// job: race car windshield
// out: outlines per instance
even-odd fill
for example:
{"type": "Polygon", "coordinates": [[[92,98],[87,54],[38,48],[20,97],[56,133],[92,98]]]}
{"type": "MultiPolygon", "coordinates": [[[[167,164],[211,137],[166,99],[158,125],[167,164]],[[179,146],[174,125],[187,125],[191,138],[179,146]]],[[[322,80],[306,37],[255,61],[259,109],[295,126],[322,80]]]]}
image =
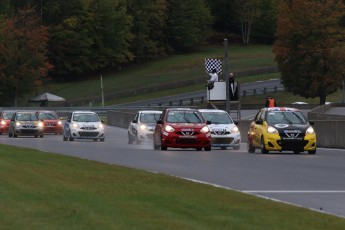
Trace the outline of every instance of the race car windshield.
{"type": "Polygon", "coordinates": [[[73,120],[73,121],[80,122],[99,122],[99,119],[97,115],[95,114],[75,114],[73,120]]]}
{"type": "Polygon", "coordinates": [[[40,119],[53,120],[57,120],[58,118],[56,114],[52,113],[40,113],[39,116],[40,119]]]}
{"type": "Polygon", "coordinates": [[[35,113],[27,113],[23,114],[19,113],[18,115],[17,113],[17,120],[20,121],[38,121],[39,119],[36,115],[35,113]]]}
{"type": "Polygon", "coordinates": [[[306,122],[306,120],[301,112],[284,112],[281,111],[277,112],[269,112],[267,116],[267,123],[270,124],[305,124],[306,122]]]}
{"type": "Polygon", "coordinates": [[[178,123],[202,123],[203,121],[202,115],[198,112],[192,111],[170,111],[167,116],[167,122],[178,123]]]}
{"type": "Polygon", "coordinates": [[[140,117],[140,122],[145,123],[156,123],[159,119],[160,118],[160,114],[156,113],[142,113],[140,117]]]}
{"type": "Polygon", "coordinates": [[[231,118],[225,113],[217,113],[211,112],[213,113],[203,113],[204,117],[207,121],[211,121],[212,124],[232,124],[233,122],[231,118]]]}

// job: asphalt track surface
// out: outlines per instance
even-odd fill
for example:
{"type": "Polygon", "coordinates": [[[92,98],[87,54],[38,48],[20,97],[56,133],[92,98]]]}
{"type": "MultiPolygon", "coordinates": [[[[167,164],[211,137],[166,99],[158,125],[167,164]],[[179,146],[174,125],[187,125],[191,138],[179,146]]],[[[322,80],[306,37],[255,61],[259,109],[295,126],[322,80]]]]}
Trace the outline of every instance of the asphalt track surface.
{"type": "Polygon", "coordinates": [[[116,165],[117,165],[170,175],[198,182],[235,190],[265,198],[292,204],[345,218],[345,150],[329,149],[318,148],[316,155],[284,153],[277,153],[261,154],[258,150],[253,154],[247,153],[246,144],[242,144],[240,150],[225,150],[213,149],[209,151],[196,151],[192,149],[174,149],[170,148],[166,151],[154,151],[151,142],[131,145],[127,144],[127,129],[106,126],[106,142],[95,142],[91,140],[76,140],[72,142],[62,140],[62,135],[46,135],[42,138],[24,137],[10,138],[6,135],[0,135],[0,144],[33,148],[45,152],[49,152],[116,165]]]}

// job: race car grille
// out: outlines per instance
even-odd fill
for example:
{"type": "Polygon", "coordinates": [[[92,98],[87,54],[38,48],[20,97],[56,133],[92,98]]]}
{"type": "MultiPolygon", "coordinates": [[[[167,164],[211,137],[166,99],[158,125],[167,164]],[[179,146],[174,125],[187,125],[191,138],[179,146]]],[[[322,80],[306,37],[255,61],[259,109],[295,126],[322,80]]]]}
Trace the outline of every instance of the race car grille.
{"type": "Polygon", "coordinates": [[[93,130],[98,129],[96,127],[92,126],[84,126],[86,127],[82,127],[79,129],[88,130],[93,130]]]}
{"type": "Polygon", "coordinates": [[[308,141],[301,139],[302,140],[292,139],[284,139],[286,140],[282,140],[278,141],[278,144],[281,146],[283,150],[303,150],[304,148],[308,143],[308,141]]]}
{"type": "Polygon", "coordinates": [[[178,135],[189,136],[194,136],[199,135],[199,132],[191,131],[182,131],[184,132],[179,131],[175,133],[178,135]]]}
{"type": "Polygon", "coordinates": [[[36,134],[38,131],[35,129],[22,129],[19,131],[23,134],[36,134]]]}
{"type": "Polygon", "coordinates": [[[45,125],[48,127],[53,127],[57,125],[54,123],[46,123],[45,125]]]}
{"type": "Polygon", "coordinates": [[[195,138],[180,138],[178,139],[179,143],[180,144],[197,144],[200,142],[195,138]]]}
{"type": "Polygon", "coordinates": [[[33,129],[38,127],[35,125],[24,125],[21,127],[28,129],[33,129]]]}
{"type": "Polygon", "coordinates": [[[228,144],[233,143],[231,142],[235,139],[231,137],[229,138],[211,138],[212,143],[215,144],[228,144]]]}
{"type": "Polygon", "coordinates": [[[211,134],[216,135],[227,135],[232,134],[228,131],[211,131],[211,134]]]}
{"type": "Polygon", "coordinates": [[[79,132],[77,133],[81,136],[88,137],[97,137],[99,134],[99,132],[79,132]]]}

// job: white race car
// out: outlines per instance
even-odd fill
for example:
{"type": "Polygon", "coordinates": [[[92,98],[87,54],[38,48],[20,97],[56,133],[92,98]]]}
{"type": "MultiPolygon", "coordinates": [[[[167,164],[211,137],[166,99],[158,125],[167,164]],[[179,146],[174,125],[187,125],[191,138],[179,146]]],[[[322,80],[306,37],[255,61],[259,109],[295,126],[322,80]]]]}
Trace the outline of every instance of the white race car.
{"type": "Polygon", "coordinates": [[[129,125],[128,130],[128,144],[133,144],[131,143],[135,142],[139,144],[143,141],[145,141],[152,140],[153,134],[156,124],[160,117],[162,113],[162,111],[149,110],[143,110],[137,112],[134,118],[129,125]]]}
{"type": "Polygon", "coordinates": [[[68,117],[64,125],[63,132],[63,141],[68,141],[66,140],[72,141],[75,139],[91,139],[95,141],[99,140],[104,142],[105,138],[104,126],[103,123],[95,112],[89,111],[73,111],[68,117]]]}
{"type": "Polygon", "coordinates": [[[223,150],[227,149],[229,146],[236,150],[240,149],[241,137],[240,132],[236,124],[227,112],[223,110],[209,109],[200,109],[200,111],[206,120],[212,123],[208,125],[211,131],[211,135],[212,147],[219,147],[223,150]]]}

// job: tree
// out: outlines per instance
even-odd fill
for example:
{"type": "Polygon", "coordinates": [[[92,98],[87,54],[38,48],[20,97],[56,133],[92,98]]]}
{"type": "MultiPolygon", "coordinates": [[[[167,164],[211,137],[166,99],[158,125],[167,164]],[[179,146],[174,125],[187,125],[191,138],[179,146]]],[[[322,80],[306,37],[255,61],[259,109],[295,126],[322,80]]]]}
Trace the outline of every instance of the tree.
{"type": "Polygon", "coordinates": [[[166,53],[164,41],[164,28],[166,24],[166,0],[127,0],[127,10],[128,14],[132,16],[133,20],[133,25],[131,31],[133,35],[133,39],[131,43],[130,48],[131,52],[135,55],[137,63],[140,60],[150,60],[150,57],[160,55],[166,53]]]}
{"type": "Polygon", "coordinates": [[[167,44],[170,44],[173,50],[180,52],[184,52],[192,50],[199,45],[204,44],[207,39],[210,35],[211,30],[210,29],[213,22],[213,18],[211,15],[210,9],[206,6],[204,0],[167,0],[167,24],[165,32],[167,36],[167,44]]]}
{"type": "Polygon", "coordinates": [[[259,15],[259,13],[260,13],[258,9],[260,1],[261,0],[234,0],[235,10],[235,14],[240,22],[241,26],[242,36],[242,42],[245,44],[249,44],[251,32],[251,28],[254,21],[259,15]]]}
{"type": "Polygon", "coordinates": [[[258,15],[255,19],[255,23],[253,27],[252,28],[251,36],[256,42],[261,43],[273,44],[277,27],[276,20],[277,22],[279,3],[283,1],[284,0],[260,0],[258,6],[258,15]]]}
{"type": "Polygon", "coordinates": [[[282,3],[278,20],[277,38],[274,47],[275,58],[281,74],[282,83],[287,90],[295,94],[308,98],[320,97],[320,104],[325,104],[327,95],[336,92],[341,86],[341,80],[345,70],[345,63],[343,60],[345,53],[345,31],[341,24],[341,19],[344,15],[344,5],[343,1],[337,0],[293,0],[282,3]]]}
{"type": "Polygon", "coordinates": [[[29,8],[25,8],[17,12],[19,13],[12,18],[6,18],[0,21],[0,80],[1,103],[4,105],[16,105],[17,99],[35,90],[35,83],[45,76],[52,66],[47,59],[47,44],[48,36],[47,29],[39,24],[39,19],[33,15],[33,10],[29,8]]]}

